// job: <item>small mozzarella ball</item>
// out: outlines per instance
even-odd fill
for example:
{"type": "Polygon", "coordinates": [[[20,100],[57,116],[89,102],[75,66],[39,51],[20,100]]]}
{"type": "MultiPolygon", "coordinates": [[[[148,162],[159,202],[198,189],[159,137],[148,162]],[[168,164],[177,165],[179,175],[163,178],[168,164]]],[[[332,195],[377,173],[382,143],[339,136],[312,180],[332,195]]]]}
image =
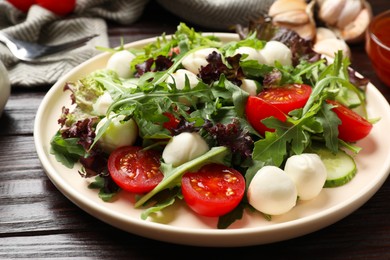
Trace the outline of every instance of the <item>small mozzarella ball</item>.
{"type": "Polygon", "coordinates": [[[240,88],[248,93],[249,93],[249,95],[253,96],[257,95],[257,85],[256,81],[247,79],[243,79],[240,88]]]}
{"type": "Polygon", "coordinates": [[[185,85],[186,76],[188,77],[189,83],[191,88],[194,88],[199,82],[199,80],[197,76],[192,72],[188,70],[182,69],[180,69],[175,72],[169,75],[166,81],[167,83],[171,84],[175,83],[177,89],[184,89],[185,85]]]}
{"type": "Polygon", "coordinates": [[[247,57],[242,60],[255,60],[259,62],[261,64],[265,63],[265,60],[263,56],[260,52],[260,51],[255,49],[255,48],[244,46],[242,46],[235,50],[234,55],[237,54],[244,54],[248,55],[247,57]]]}
{"type": "Polygon", "coordinates": [[[219,50],[215,48],[203,48],[205,49],[201,49],[189,54],[182,60],[182,64],[184,68],[190,71],[195,74],[198,74],[201,67],[201,66],[205,67],[208,63],[206,59],[214,51],[220,54],[219,50]]]}
{"type": "Polygon", "coordinates": [[[297,187],[299,199],[304,200],[308,200],[312,199],[318,195],[321,191],[323,187],[327,177],[327,173],[326,168],[320,157],[317,154],[307,153],[306,154],[294,155],[288,158],[286,162],[284,170],[292,179],[297,187]]]}
{"type": "MultiPolygon", "coordinates": [[[[132,119],[125,121],[121,121],[126,117],[123,115],[114,116],[113,114],[110,114],[110,118],[112,118],[111,123],[98,141],[103,150],[109,153],[119,147],[124,146],[133,145],[136,140],[138,136],[138,127],[135,121],[132,119]]],[[[107,121],[107,117],[104,117],[98,124],[96,128],[96,134],[100,130],[107,121]]]]}
{"type": "Polygon", "coordinates": [[[247,193],[249,204],[259,211],[271,215],[278,215],[286,213],[296,205],[297,195],[297,189],[292,179],[281,169],[275,166],[263,166],[255,175],[249,185],[247,193]]]}
{"type": "Polygon", "coordinates": [[[162,157],[165,163],[171,164],[175,167],[198,157],[206,153],[209,149],[208,145],[205,141],[199,134],[194,132],[192,133],[184,132],[174,137],[173,136],[166,146],[163,151],[162,157]]]}
{"type": "Polygon", "coordinates": [[[290,49],[284,44],[278,41],[270,41],[268,42],[267,42],[264,48],[260,50],[261,55],[263,56],[265,60],[265,64],[270,66],[274,66],[276,60],[284,66],[291,65],[292,63],[292,53],[290,49]]]}
{"type": "Polygon", "coordinates": [[[130,52],[126,50],[122,50],[122,51],[115,52],[109,59],[107,63],[106,68],[114,71],[120,76],[118,77],[126,78],[130,78],[131,76],[130,64],[135,57],[135,55],[130,52]]]}
{"type": "Polygon", "coordinates": [[[109,107],[113,102],[113,100],[111,96],[108,92],[104,92],[104,94],[98,97],[98,98],[94,104],[93,105],[93,110],[96,115],[105,115],[109,107]]]}
{"type": "MultiPolygon", "coordinates": [[[[186,76],[188,77],[190,88],[194,88],[199,82],[199,80],[197,76],[192,72],[188,70],[184,69],[180,69],[175,72],[174,73],[169,75],[166,81],[168,84],[176,83],[176,88],[179,89],[184,89],[185,85],[186,76]]],[[[178,100],[181,103],[189,106],[190,105],[190,101],[185,97],[179,97],[178,100]]],[[[194,96],[191,97],[194,102],[198,99],[194,96]]]]}

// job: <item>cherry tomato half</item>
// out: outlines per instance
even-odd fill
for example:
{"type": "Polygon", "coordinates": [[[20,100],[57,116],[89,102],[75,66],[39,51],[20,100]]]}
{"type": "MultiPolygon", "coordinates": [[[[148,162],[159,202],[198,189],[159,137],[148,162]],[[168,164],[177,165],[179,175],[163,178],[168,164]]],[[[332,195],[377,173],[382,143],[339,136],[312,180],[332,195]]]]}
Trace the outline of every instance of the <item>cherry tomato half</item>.
{"type": "Polygon", "coordinates": [[[261,92],[256,96],[250,96],[248,99],[245,110],[246,116],[249,122],[252,126],[255,129],[262,135],[264,135],[265,131],[274,131],[274,129],[267,128],[260,120],[273,116],[282,121],[286,121],[286,114],[295,109],[302,108],[306,103],[310,96],[312,89],[309,85],[301,84],[290,84],[285,86],[266,89],[261,92]]]}
{"type": "Polygon", "coordinates": [[[271,129],[265,126],[261,121],[266,118],[273,116],[284,122],[287,118],[285,114],[280,110],[266,101],[256,96],[249,96],[247,102],[245,109],[246,117],[248,121],[255,130],[263,136],[266,131],[270,131],[271,133],[275,129],[271,129]]]}
{"type": "Polygon", "coordinates": [[[125,146],[115,149],[110,155],[108,161],[108,169],[111,176],[115,183],[124,190],[135,193],[145,193],[151,191],[163,178],[163,173],[159,170],[161,154],[159,152],[152,150],[142,150],[142,147],[132,146],[125,146]]]}
{"type": "Polygon", "coordinates": [[[241,173],[236,170],[220,164],[211,163],[204,166],[195,172],[189,172],[184,174],[181,181],[182,187],[182,192],[184,199],[189,207],[201,216],[215,217],[221,216],[233,210],[240,202],[244,196],[245,188],[245,180],[241,173]]]}
{"type": "Polygon", "coordinates": [[[268,102],[273,105],[286,114],[295,109],[302,108],[306,103],[310,96],[312,89],[309,85],[301,84],[290,84],[281,87],[273,88],[266,89],[258,94],[258,97],[268,102]]]}
{"type": "Polygon", "coordinates": [[[338,138],[347,142],[355,142],[362,139],[368,135],[372,129],[373,125],[364,118],[354,111],[345,106],[344,106],[336,101],[330,100],[325,101],[334,106],[332,110],[334,111],[341,121],[341,123],[338,127],[339,134],[338,138]]]}
{"type": "Polygon", "coordinates": [[[173,129],[177,128],[178,124],[179,124],[180,120],[178,119],[172,114],[168,112],[164,112],[163,115],[165,115],[168,119],[168,121],[164,122],[163,125],[164,128],[172,132],[173,129]]]}
{"type": "Polygon", "coordinates": [[[56,14],[62,16],[68,15],[68,14],[72,13],[74,9],[76,4],[76,0],[63,0],[59,1],[51,0],[35,0],[35,2],[39,5],[56,14]]]}

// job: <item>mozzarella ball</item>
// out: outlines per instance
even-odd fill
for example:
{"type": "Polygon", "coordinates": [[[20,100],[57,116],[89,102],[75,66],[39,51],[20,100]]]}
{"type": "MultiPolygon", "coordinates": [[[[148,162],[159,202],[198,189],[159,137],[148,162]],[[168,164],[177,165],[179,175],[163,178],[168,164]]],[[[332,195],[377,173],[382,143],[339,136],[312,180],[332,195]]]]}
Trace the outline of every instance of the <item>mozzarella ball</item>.
{"type": "MultiPolygon", "coordinates": [[[[133,145],[138,137],[138,127],[135,121],[132,119],[125,121],[121,121],[126,117],[123,115],[114,116],[114,114],[109,114],[112,119],[108,127],[101,137],[98,142],[101,147],[102,147],[104,151],[109,153],[119,147],[124,146],[133,145]]],[[[98,133],[100,129],[104,126],[108,119],[105,116],[98,124],[96,128],[96,133],[98,133]]]]}
{"type": "Polygon", "coordinates": [[[205,141],[199,134],[194,132],[192,133],[184,132],[175,136],[170,140],[166,146],[163,151],[162,157],[165,163],[171,164],[175,167],[198,157],[205,153],[209,150],[209,146],[205,141]]]}
{"type": "Polygon", "coordinates": [[[189,81],[190,87],[193,88],[199,83],[199,80],[197,76],[192,72],[188,70],[182,69],[180,69],[169,75],[166,81],[167,83],[171,84],[175,83],[177,89],[184,89],[185,85],[185,80],[187,75],[189,81]]]}
{"type": "Polygon", "coordinates": [[[257,95],[257,85],[256,81],[248,79],[243,79],[240,88],[248,93],[249,93],[249,95],[253,96],[257,95]]]}
{"type": "Polygon", "coordinates": [[[290,49],[284,44],[278,41],[271,41],[267,42],[264,48],[260,50],[260,54],[263,56],[265,61],[264,64],[271,66],[275,66],[275,61],[277,61],[283,65],[284,66],[293,64],[292,63],[292,54],[290,49]]]}
{"type": "Polygon", "coordinates": [[[247,195],[249,204],[259,211],[271,215],[278,215],[286,213],[296,205],[297,195],[297,190],[294,182],[283,170],[275,166],[265,166],[256,173],[248,187],[247,195]]]}
{"type": "Polygon", "coordinates": [[[204,48],[191,53],[186,56],[182,61],[182,66],[186,69],[190,71],[195,74],[198,74],[201,67],[201,66],[205,67],[208,63],[206,59],[214,51],[220,54],[221,54],[219,50],[215,48],[204,48]]]}
{"type": "Polygon", "coordinates": [[[93,110],[96,115],[104,115],[106,114],[109,107],[113,102],[113,100],[111,96],[108,92],[104,92],[103,95],[99,96],[95,103],[91,106],[93,106],[93,110]]]}
{"type": "Polygon", "coordinates": [[[242,60],[255,60],[259,62],[261,64],[265,63],[265,60],[263,56],[260,52],[260,51],[255,49],[255,48],[244,46],[242,46],[235,50],[234,55],[237,54],[244,54],[248,55],[247,57],[242,60]]]}
{"type": "Polygon", "coordinates": [[[130,52],[126,50],[122,50],[122,51],[115,52],[109,59],[106,65],[106,68],[114,71],[120,76],[118,77],[126,78],[130,78],[131,76],[130,64],[135,57],[135,55],[130,52]]]}
{"type": "MultiPolygon", "coordinates": [[[[169,75],[166,81],[166,82],[170,84],[175,83],[177,89],[184,89],[185,85],[186,76],[188,77],[190,88],[194,88],[199,82],[198,78],[195,74],[188,70],[184,69],[180,69],[175,72],[174,73],[169,75]]],[[[179,102],[188,106],[191,104],[189,99],[186,97],[182,96],[178,98],[179,102]]],[[[198,101],[196,96],[192,96],[191,98],[193,102],[194,102],[198,101]]]]}
{"type": "Polygon", "coordinates": [[[306,154],[294,155],[288,158],[286,162],[284,170],[286,174],[290,176],[294,182],[297,188],[299,199],[304,200],[309,200],[315,198],[321,191],[323,187],[327,177],[327,173],[326,168],[320,157],[317,154],[307,153],[306,154]]]}

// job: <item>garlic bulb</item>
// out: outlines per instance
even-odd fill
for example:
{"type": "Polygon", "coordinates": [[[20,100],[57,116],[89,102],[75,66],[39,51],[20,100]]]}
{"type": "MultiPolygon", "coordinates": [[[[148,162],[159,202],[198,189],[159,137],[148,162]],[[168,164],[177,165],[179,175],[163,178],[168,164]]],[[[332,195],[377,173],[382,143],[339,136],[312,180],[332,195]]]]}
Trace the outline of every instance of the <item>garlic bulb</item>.
{"type": "Polygon", "coordinates": [[[363,40],[366,28],[367,28],[372,18],[372,11],[369,3],[365,0],[317,0],[319,8],[318,15],[319,19],[325,23],[327,27],[334,31],[338,37],[344,40],[348,43],[357,42],[363,40]]]}
{"type": "Polygon", "coordinates": [[[364,40],[365,32],[373,16],[371,7],[367,0],[312,0],[308,3],[304,0],[276,0],[270,7],[268,14],[272,19],[273,23],[278,26],[288,28],[295,31],[303,38],[309,40],[313,40],[316,36],[316,23],[314,19],[314,10],[318,10],[317,17],[328,28],[334,32],[338,38],[343,40],[347,43],[352,43],[364,40]],[[314,9],[315,6],[319,8],[314,9]]]}

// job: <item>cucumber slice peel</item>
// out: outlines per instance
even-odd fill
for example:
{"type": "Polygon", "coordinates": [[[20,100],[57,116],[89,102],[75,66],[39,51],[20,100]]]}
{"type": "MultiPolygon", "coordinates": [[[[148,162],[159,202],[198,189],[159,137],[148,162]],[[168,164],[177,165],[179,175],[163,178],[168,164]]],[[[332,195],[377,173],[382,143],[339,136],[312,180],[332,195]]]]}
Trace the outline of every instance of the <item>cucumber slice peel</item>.
{"type": "Polygon", "coordinates": [[[330,150],[323,148],[314,151],[319,155],[325,166],[327,171],[327,178],[324,185],[325,188],[336,187],[341,186],[347,183],[353,179],[357,173],[357,169],[356,164],[353,158],[348,154],[342,150],[340,150],[335,154],[330,151],[330,150]]]}

